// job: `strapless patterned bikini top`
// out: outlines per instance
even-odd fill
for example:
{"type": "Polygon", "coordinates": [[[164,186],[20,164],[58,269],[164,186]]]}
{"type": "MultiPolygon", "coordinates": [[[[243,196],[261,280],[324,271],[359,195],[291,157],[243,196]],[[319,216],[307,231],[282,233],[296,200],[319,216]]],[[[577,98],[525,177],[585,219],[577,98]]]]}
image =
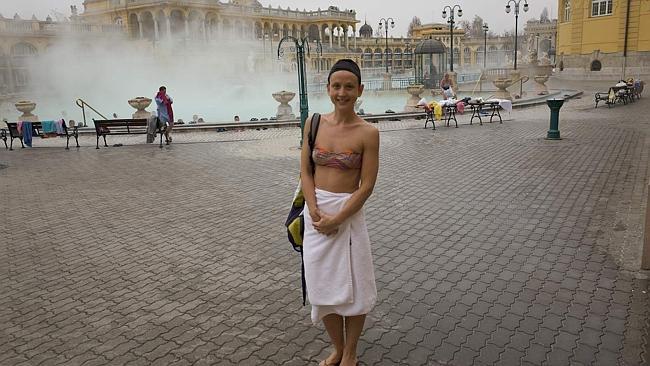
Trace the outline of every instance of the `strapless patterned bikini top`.
{"type": "Polygon", "coordinates": [[[363,154],[351,152],[332,152],[316,147],[312,153],[312,157],[315,164],[344,170],[351,169],[361,169],[362,155],[363,154]]]}

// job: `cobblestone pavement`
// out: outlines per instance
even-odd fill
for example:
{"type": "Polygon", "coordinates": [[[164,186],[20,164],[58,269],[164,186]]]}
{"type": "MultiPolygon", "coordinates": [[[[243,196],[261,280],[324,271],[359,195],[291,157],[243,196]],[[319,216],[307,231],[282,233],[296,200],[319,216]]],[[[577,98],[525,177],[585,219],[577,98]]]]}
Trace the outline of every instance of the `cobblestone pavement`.
{"type": "MultiPolygon", "coordinates": [[[[362,365],[646,365],[650,364],[650,304],[647,279],[637,270],[650,152],[650,97],[628,106],[593,109],[590,95],[568,102],[561,112],[562,141],[545,141],[549,111],[543,106],[513,112],[511,122],[422,130],[423,121],[382,123],[381,168],[377,187],[366,208],[375,259],[379,304],[369,316],[359,349],[362,365]]],[[[147,144],[95,150],[91,143],[80,149],[39,148],[0,152],[0,365],[77,364],[236,365],[311,365],[328,354],[325,330],[311,326],[307,307],[301,307],[299,256],[290,249],[283,226],[298,172],[297,129],[232,133],[236,138],[207,143],[180,143],[161,149],[147,144]]]]}

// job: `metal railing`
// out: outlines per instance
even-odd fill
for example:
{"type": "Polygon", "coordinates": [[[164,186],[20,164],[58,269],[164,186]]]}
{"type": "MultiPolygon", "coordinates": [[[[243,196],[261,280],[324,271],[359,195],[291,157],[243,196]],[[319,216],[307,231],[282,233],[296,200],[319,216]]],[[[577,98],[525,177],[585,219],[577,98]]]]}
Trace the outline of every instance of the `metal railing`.
{"type": "Polygon", "coordinates": [[[108,118],[103,115],[83,100],[83,99],[80,98],[76,100],[76,104],[82,109],[83,121],[83,127],[87,127],[86,116],[85,111],[85,107],[87,107],[100,116],[104,119],[107,120],[108,118]]]}

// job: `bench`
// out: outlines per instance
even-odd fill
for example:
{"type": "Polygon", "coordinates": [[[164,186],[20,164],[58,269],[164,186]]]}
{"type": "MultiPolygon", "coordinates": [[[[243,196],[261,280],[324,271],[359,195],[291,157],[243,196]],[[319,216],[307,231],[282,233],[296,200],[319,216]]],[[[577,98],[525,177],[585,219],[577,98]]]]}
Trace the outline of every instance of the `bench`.
{"type": "MultiPolygon", "coordinates": [[[[9,150],[13,150],[13,140],[17,138],[21,143],[21,148],[25,147],[23,143],[23,135],[18,129],[18,122],[5,122],[8,129],[10,141],[9,150]]],[[[56,133],[56,136],[61,137],[66,136],[66,145],[65,149],[69,151],[69,141],[71,137],[74,137],[76,142],[76,147],[79,147],[78,140],[78,130],[76,125],[71,132],[66,125],[65,121],[63,119],[61,124],[63,133],[56,133]]],[[[43,133],[42,122],[31,122],[32,126],[32,137],[38,137],[45,138],[47,134],[43,133]]],[[[7,148],[6,141],[7,137],[4,129],[0,136],[5,142],[5,147],[7,148]]]]}
{"type": "Polygon", "coordinates": [[[423,106],[416,106],[416,108],[423,108],[425,111],[425,122],[424,127],[426,130],[428,122],[431,122],[434,130],[436,129],[435,125],[435,121],[434,110],[430,108],[429,108],[428,104],[423,106]]]}
{"type": "MultiPolygon", "coordinates": [[[[104,146],[108,147],[106,140],[106,135],[118,135],[141,134],[147,134],[147,129],[148,119],[123,119],[101,120],[97,120],[93,119],[96,131],[96,141],[97,139],[96,149],[99,149],[99,140],[101,136],[104,141],[104,146]]],[[[157,117],[155,134],[160,134],[160,148],[163,148],[162,139],[165,131],[165,127],[157,117]]]]}
{"type": "MultiPolygon", "coordinates": [[[[442,106],[443,114],[441,122],[446,121],[446,125],[448,128],[452,119],[454,120],[457,128],[458,128],[458,123],[456,117],[457,108],[455,104],[451,104],[442,106]]],[[[424,108],[426,115],[425,123],[424,127],[425,129],[430,121],[433,126],[433,130],[435,130],[435,117],[434,110],[427,105],[425,106],[418,106],[418,108],[424,108]]]]}
{"type": "Polygon", "coordinates": [[[604,101],[607,106],[610,107],[621,101],[625,105],[629,102],[634,102],[635,97],[639,98],[638,90],[635,86],[631,85],[627,86],[616,86],[609,88],[608,92],[596,92],[594,96],[595,102],[595,108],[597,108],[599,102],[604,101]]]}
{"type": "Polygon", "coordinates": [[[458,123],[456,117],[457,108],[456,104],[446,104],[448,105],[443,105],[443,120],[446,120],[446,126],[448,127],[450,126],[450,122],[452,119],[456,122],[455,123],[456,128],[458,128],[458,123]]]}
{"type": "Polygon", "coordinates": [[[490,114],[490,118],[489,122],[492,123],[495,116],[499,117],[499,122],[502,123],[502,118],[500,114],[500,109],[499,102],[493,101],[495,102],[469,102],[468,104],[472,110],[472,115],[470,119],[470,125],[472,125],[474,118],[478,118],[481,126],[482,124],[482,113],[490,114]]]}

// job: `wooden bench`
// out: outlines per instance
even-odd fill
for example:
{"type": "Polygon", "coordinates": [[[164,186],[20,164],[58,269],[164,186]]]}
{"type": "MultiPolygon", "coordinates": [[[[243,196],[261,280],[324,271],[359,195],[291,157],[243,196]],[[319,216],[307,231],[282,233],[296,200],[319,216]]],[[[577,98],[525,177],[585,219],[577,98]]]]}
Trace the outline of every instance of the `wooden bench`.
{"type": "MultiPolygon", "coordinates": [[[[9,150],[13,150],[13,140],[17,138],[21,143],[21,148],[25,147],[23,143],[23,135],[18,129],[18,122],[5,122],[8,129],[10,140],[9,150]]],[[[66,145],[65,149],[69,151],[69,139],[74,136],[76,143],[76,147],[79,147],[78,140],[78,130],[76,125],[71,132],[66,125],[64,119],[62,122],[62,129],[63,133],[56,133],[56,136],[62,137],[66,136],[66,145]]],[[[32,128],[32,137],[38,137],[45,138],[47,134],[43,133],[42,122],[31,122],[32,128]]],[[[0,137],[5,141],[5,147],[7,147],[6,140],[6,133],[3,132],[0,137]]]]}
{"type": "Polygon", "coordinates": [[[429,107],[428,105],[423,105],[425,106],[416,106],[416,108],[423,108],[425,112],[425,121],[424,128],[426,129],[429,122],[431,122],[434,130],[436,129],[435,125],[435,121],[434,110],[429,107]]]}
{"type": "Polygon", "coordinates": [[[446,122],[446,126],[448,127],[450,126],[450,122],[452,119],[456,122],[455,123],[456,128],[458,128],[458,123],[456,117],[457,108],[455,104],[447,104],[449,105],[444,105],[442,106],[443,112],[443,118],[446,122]]]}
{"type": "Polygon", "coordinates": [[[635,96],[639,97],[638,96],[637,88],[632,85],[626,86],[616,86],[609,88],[608,92],[596,92],[594,96],[595,102],[595,108],[597,108],[599,102],[604,101],[607,106],[610,107],[615,104],[621,102],[625,105],[629,102],[631,103],[635,100],[635,96]]]}
{"type": "MultiPolygon", "coordinates": [[[[96,149],[99,149],[99,140],[101,136],[104,140],[104,146],[108,147],[106,140],[106,135],[118,135],[141,134],[147,134],[147,129],[148,119],[123,119],[101,120],[97,120],[93,119],[96,131],[96,138],[97,140],[96,149]]],[[[161,124],[159,119],[156,119],[156,129],[155,134],[160,134],[160,148],[163,148],[162,140],[165,130],[165,126],[161,124]]]]}
{"type": "Polygon", "coordinates": [[[470,119],[470,126],[473,122],[473,118],[478,118],[481,126],[482,124],[482,113],[490,114],[490,118],[489,122],[492,123],[495,116],[499,118],[499,122],[502,123],[502,118],[500,114],[500,107],[498,102],[482,102],[478,103],[474,102],[469,102],[468,104],[472,110],[472,115],[470,119]]]}

